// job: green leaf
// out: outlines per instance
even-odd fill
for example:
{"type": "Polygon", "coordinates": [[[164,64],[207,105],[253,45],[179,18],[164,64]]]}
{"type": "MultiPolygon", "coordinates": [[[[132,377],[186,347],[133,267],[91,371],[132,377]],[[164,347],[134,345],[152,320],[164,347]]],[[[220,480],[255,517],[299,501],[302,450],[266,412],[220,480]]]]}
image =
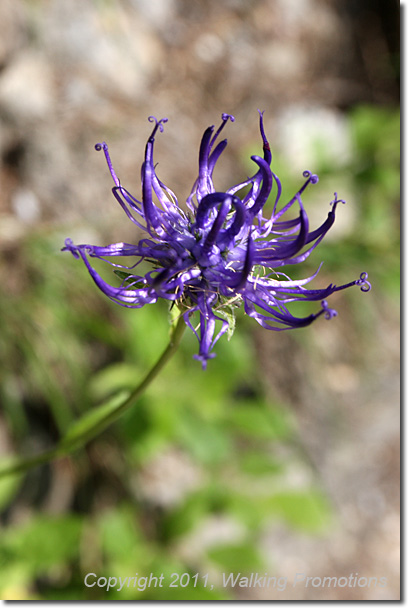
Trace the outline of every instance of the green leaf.
{"type": "Polygon", "coordinates": [[[72,447],[78,444],[83,444],[88,438],[92,438],[98,433],[107,427],[107,426],[114,418],[115,413],[130,393],[125,391],[118,394],[99,407],[92,410],[87,413],[76,422],[74,423],[60,443],[60,447],[64,450],[72,447]]]}
{"type": "Polygon", "coordinates": [[[0,552],[2,556],[9,554],[8,565],[20,565],[34,576],[40,573],[44,570],[54,568],[60,564],[72,559],[77,556],[82,526],[82,520],[78,517],[73,515],[61,517],[39,516],[28,523],[17,529],[10,530],[0,543],[0,552]]]}
{"type": "Polygon", "coordinates": [[[259,476],[276,474],[283,471],[283,465],[273,460],[273,458],[266,452],[248,451],[239,455],[239,464],[241,471],[246,474],[259,476]]]}
{"type": "Polygon", "coordinates": [[[102,401],[110,395],[116,392],[126,389],[134,389],[137,380],[142,376],[141,366],[122,362],[112,364],[97,372],[92,378],[90,382],[90,395],[94,401],[102,401]]]}
{"type": "Polygon", "coordinates": [[[237,430],[249,436],[266,439],[286,437],[289,433],[290,429],[290,424],[287,416],[277,408],[273,408],[267,405],[259,404],[255,401],[254,403],[235,405],[230,413],[230,419],[237,430]]]}
{"type": "Polygon", "coordinates": [[[245,543],[223,546],[211,549],[208,553],[209,558],[224,570],[236,573],[240,572],[245,573],[250,573],[262,569],[263,566],[261,557],[255,546],[249,542],[243,542],[245,543]]]}
{"type": "MultiPolygon", "coordinates": [[[[16,492],[20,483],[22,474],[12,476],[8,476],[4,478],[0,478],[0,510],[9,503],[16,492]]],[[[8,463],[13,463],[15,458],[10,458],[0,462],[1,466],[6,467],[8,463]]]]}
{"type": "Polygon", "coordinates": [[[110,565],[114,562],[128,564],[140,564],[146,560],[147,552],[147,548],[140,531],[138,519],[136,519],[135,509],[129,506],[124,505],[117,508],[106,511],[99,516],[98,523],[98,528],[102,549],[109,559],[110,565]]]}
{"type": "Polygon", "coordinates": [[[167,540],[173,539],[181,536],[192,530],[205,516],[209,509],[209,498],[206,497],[206,492],[202,489],[201,491],[191,495],[182,506],[175,508],[170,514],[166,515],[163,524],[163,532],[167,540]]]}
{"type": "Polygon", "coordinates": [[[290,491],[278,493],[268,498],[260,500],[267,512],[276,514],[286,521],[292,528],[314,532],[318,532],[329,526],[331,514],[330,507],[323,494],[313,490],[309,491],[290,491]]]}
{"type": "Polygon", "coordinates": [[[177,438],[190,452],[199,462],[207,464],[213,464],[222,462],[226,460],[232,449],[231,440],[227,432],[216,422],[209,422],[193,413],[186,411],[175,424],[177,438]]]}

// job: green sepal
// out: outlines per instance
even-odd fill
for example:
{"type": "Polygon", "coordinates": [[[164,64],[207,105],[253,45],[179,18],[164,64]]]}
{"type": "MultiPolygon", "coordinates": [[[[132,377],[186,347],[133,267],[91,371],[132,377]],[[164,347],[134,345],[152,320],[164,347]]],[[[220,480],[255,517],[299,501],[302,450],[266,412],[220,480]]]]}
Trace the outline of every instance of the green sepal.
{"type": "Polygon", "coordinates": [[[115,275],[125,282],[126,283],[132,283],[132,287],[135,288],[141,288],[145,286],[145,284],[142,280],[136,281],[134,275],[126,272],[115,269],[114,271],[115,275]]]}
{"type": "Polygon", "coordinates": [[[181,317],[183,312],[176,303],[174,300],[171,305],[168,316],[169,316],[170,330],[170,335],[172,335],[173,334],[175,330],[179,320],[181,317]]]}
{"type": "Polygon", "coordinates": [[[236,326],[236,320],[234,308],[230,305],[225,305],[223,309],[218,309],[217,315],[221,317],[228,322],[228,329],[226,335],[229,342],[235,330],[236,326]]]}

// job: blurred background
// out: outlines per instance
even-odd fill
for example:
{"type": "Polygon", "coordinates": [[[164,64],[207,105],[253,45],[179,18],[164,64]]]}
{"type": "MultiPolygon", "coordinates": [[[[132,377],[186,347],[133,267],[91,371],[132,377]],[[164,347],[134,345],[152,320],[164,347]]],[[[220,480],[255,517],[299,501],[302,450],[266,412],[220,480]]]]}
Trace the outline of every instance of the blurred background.
{"type": "Polygon", "coordinates": [[[273,151],[273,168],[282,180],[286,198],[300,187],[305,168],[319,174],[320,182],[309,190],[304,201],[313,226],[325,219],[335,190],[348,204],[339,207],[335,227],[298,273],[307,276],[325,261],[315,286],[349,282],[367,270],[374,289],[367,295],[355,289],[332,295],[330,303],[340,316],[299,331],[272,334],[239,314],[237,330],[229,343],[222,338],[205,374],[192,358],[198,346],[188,332],[179,352],[134,409],[84,449],[67,458],[0,482],[0,588],[3,599],[278,599],[397,600],[399,596],[399,5],[397,0],[135,0],[1,0],[0,11],[0,454],[32,454],[54,446],[76,418],[121,388],[134,387],[168,341],[168,308],[157,305],[138,311],[123,311],[99,293],[82,264],[60,250],[67,236],[77,243],[134,242],[136,232],[111,195],[111,179],[102,154],[94,152],[94,143],[107,140],[117,175],[134,196],[140,197],[140,168],[151,115],[170,118],[155,147],[159,177],[184,201],[194,183],[200,137],[207,126],[219,122],[221,112],[234,113],[237,122],[226,127],[229,145],[216,170],[217,190],[224,190],[253,172],[249,156],[261,152],[257,108],[265,110],[266,129],[273,151]],[[221,573],[257,571],[293,580],[296,575],[386,577],[386,586],[344,587],[222,588],[221,573]],[[104,576],[186,573],[192,576],[186,587],[108,592],[82,584],[88,571],[104,576]],[[214,588],[193,585],[195,573],[208,574],[214,588]]]}

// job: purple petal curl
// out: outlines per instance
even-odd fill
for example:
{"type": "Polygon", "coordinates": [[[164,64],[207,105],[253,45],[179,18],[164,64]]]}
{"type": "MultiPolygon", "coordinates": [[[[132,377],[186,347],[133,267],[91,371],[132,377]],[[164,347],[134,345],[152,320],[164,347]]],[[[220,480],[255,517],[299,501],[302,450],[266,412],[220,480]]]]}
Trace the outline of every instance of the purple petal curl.
{"type": "Polygon", "coordinates": [[[282,187],[280,179],[271,169],[272,152],[264,127],[264,113],[259,110],[259,124],[263,156],[252,156],[257,168],[254,175],[222,192],[215,189],[213,182],[213,171],[227,145],[227,139],[218,140],[227,123],[235,121],[233,115],[223,114],[221,126],[206,128],[200,144],[198,176],[186,201],[189,213],[182,210],[174,193],[158,178],[154,162],[154,144],[157,133],[162,131],[167,119],[148,118],[155,124],[147,142],[141,172],[142,196],[140,201],[121,185],[114,170],[106,143],[97,144],[95,149],[104,151],[107,164],[115,185],[112,190],[115,198],[130,219],[145,235],[135,244],[120,242],[103,247],[86,244],[76,245],[68,238],[62,250],[70,251],[75,258],[82,259],[96,285],[108,298],[125,307],[138,308],[162,298],[178,306],[187,325],[197,337],[199,345],[198,359],[206,369],[208,360],[215,357],[214,346],[230,327],[225,317],[231,314],[231,304],[238,306],[243,302],[245,313],[269,331],[300,328],[309,325],[321,316],[329,320],[337,315],[325,300],[335,292],[354,286],[367,293],[371,288],[367,273],[362,272],[358,279],[340,286],[330,284],[324,288],[307,289],[306,285],[318,276],[321,265],[314,274],[300,280],[293,280],[281,270],[284,266],[303,263],[321,242],[334,224],[337,205],[345,202],[335,194],[327,217],[319,227],[309,232],[309,218],[302,202],[302,195],[307,187],[318,182],[318,177],[309,171],[303,172],[305,182],[289,201],[281,205],[282,187]],[[107,283],[90,264],[94,257],[109,263],[121,280],[118,286],[107,283]],[[295,317],[287,308],[293,301],[321,301],[321,309],[304,317],[295,317]],[[152,269],[141,276],[134,272],[142,262],[151,263],[152,269]],[[263,209],[270,200],[274,207],[268,219],[263,216],[263,209]],[[300,210],[293,218],[284,217],[296,204],[300,210]],[[132,261],[129,265],[118,263],[118,256],[132,261]],[[199,317],[198,329],[192,323],[193,315],[199,317]],[[241,198],[236,194],[246,190],[241,198]]]}

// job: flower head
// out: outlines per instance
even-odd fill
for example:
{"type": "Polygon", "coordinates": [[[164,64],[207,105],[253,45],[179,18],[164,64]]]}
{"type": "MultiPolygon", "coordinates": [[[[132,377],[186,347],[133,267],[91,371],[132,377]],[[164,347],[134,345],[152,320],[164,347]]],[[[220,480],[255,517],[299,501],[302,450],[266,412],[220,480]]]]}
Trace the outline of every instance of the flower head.
{"type": "Polygon", "coordinates": [[[304,262],[334,224],[337,205],[344,202],[335,195],[328,216],[321,226],[310,232],[308,217],[302,203],[302,194],[309,184],[318,183],[318,177],[307,170],[303,174],[305,180],[298,192],[284,206],[279,206],[282,188],[280,180],[271,169],[271,150],[264,130],[263,115],[260,111],[260,133],[262,138],[263,156],[252,156],[256,171],[253,176],[223,192],[214,190],[213,175],[215,166],[228,142],[218,138],[228,121],[235,121],[233,116],[223,113],[221,126],[216,130],[213,125],[206,130],[200,143],[198,176],[186,203],[186,211],[181,208],[174,193],[158,178],[153,159],[154,142],[158,131],[162,132],[167,119],[158,120],[151,116],[149,120],[155,124],[146,146],[142,172],[142,197],[139,201],[121,184],[113,168],[106,143],[96,144],[96,150],[103,150],[114,182],[113,194],[131,221],[147,234],[137,244],[117,243],[103,247],[86,244],[76,245],[67,238],[64,250],[69,250],[77,258],[81,257],[97,286],[113,301],[125,307],[136,308],[165,299],[178,307],[187,325],[197,336],[199,343],[198,359],[205,369],[208,360],[216,355],[212,351],[217,340],[230,329],[233,310],[243,303],[245,312],[267,330],[282,330],[307,326],[322,314],[329,319],[337,313],[328,307],[326,299],[335,292],[357,284],[365,292],[371,288],[365,272],[358,279],[342,286],[330,285],[322,289],[309,289],[305,287],[320,271],[305,279],[294,281],[280,269],[285,266],[304,262]],[[110,262],[121,281],[117,287],[107,283],[90,264],[92,257],[110,262]],[[319,301],[322,308],[308,316],[299,318],[290,313],[287,305],[295,301],[319,301]],[[151,270],[140,276],[134,271],[144,260],[152,265],[151,270]],[[263,208],[270,197],[274,208],[268,218],[263,217],[263,208]],[[293,219],[283,217],[294,205],[299,210],[293,219]],[[132,257],[131,265],[118,264],[117,257],[132,257]],[[194,313],[199,319],[198,327],[194,327],[194,313]]]}

